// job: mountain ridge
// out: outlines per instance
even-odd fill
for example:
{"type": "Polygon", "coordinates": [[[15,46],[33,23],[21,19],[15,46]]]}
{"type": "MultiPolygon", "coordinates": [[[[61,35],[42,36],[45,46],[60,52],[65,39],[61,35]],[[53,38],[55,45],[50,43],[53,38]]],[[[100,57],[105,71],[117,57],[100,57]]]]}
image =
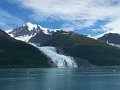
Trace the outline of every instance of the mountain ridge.
{"type": "MultiPolygon", "coordinates": [[[[90,38],[84,35],[81,35],[74,32],[70,31],[59,30],[51,33],[52,34],[48,34],[44,33],[41,29],[40,31],[30,38],[29,39],[27,43],[33,43],[38,45],[39,46],[49,46],[54,47],[60,49],[62,49],[63,52],[69,56],[76,57],[74,58],[79,58],[78,60],[82,59],[83,60],[87,60],[89,63],[100,66],[107,66],[120,65],[120,60],[119,62],[120,56],[120,50],[115,48],[112,46],[106,43],[102,42],[101,41],[90,38]]],[[[17,29],[15,30],[21,31],[21,29],[17,29]]],[[[27,29],[27,31],[29,31],[28,28],[27,29]]],[[[25,30],[26,30],[26,29],[22,29],[25,30]]],[[[23,41],[25,41],[24,39],[23,41]]]]}
{"type": "Polygon", "coordinates": [[[50,65],[48,63],[48,59],[36,48],[31,45],[21,41],[15,40],[15,39],[11,37],[6,33],[0,29],[0,68],[20,68],[21,66],[21,68],[25,67],[23,68],[32,67],[30,68],[35,67],[50,67],[50,65]]]}
{"type": "Polygon", "coordinates": [[[45,28],[39,25],[30,23],[31,22],[27,22],[26,24],[21,25],[21,26],[10,30],[6,30],[6,34],[7,32],[10,36],[15,38],[15,39],[23,41],[28,42],[31,37],[33,37],[38,33],[43,32],[45,34],[51,35],[52,33],[58,31],[56,30],[61,30],[59,29],[55,29],[45,28]]]}

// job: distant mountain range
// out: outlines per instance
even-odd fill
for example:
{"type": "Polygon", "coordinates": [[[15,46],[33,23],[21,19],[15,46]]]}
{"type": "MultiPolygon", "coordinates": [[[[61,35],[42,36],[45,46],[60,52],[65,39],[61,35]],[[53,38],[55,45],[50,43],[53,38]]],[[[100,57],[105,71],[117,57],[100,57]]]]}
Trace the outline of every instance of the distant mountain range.
{"type": "Polygon", "coordinates": [[[49,65],[53,67],[68,67],[93,66],[107,66],[120,65],[120,51],[119,49],[112,46],[111,47],[111,43],[114,44],[119,44],[118,37],[119,39],[119,35],[117,34],[107,34],[103,35],[96,40],[83,35],[78,34],[70,31],[66,31],[61,29],[54,29],[44,28],[39,25],[31,24],[33,23],[28,22],[28,23],[21,26],[12,30],[11,30],[6,31],[10,36],[18,40],[20,40],[28,43],[33,45],[33,46],[37,47],[40,52],[42,52],[43,56],[45,56],[47,59],[49,65]],[[111,40],[112,39],[114,40],[111,40]]]}
{"type": "Polygon", "coordinates": [[[118,33],[108,33],[106,34],[105,34],[97,39],[98,40],[113,46],[119,47],[120,49],[120,34],[118,33]]]}
{"type": "MultiPolygon", "coordinates": [[[[43,43],[49,39],[50,39],[51,35],[56,32],[59,31],[63,30],[61,29],[55,29],[45,28],[39,25],[30,23],[30,22],[27,23],[21,26],[11,30],[7,30],[6,33],[7,33],[12,37],[18,40],[19,40],[27,42],[31,42],[35,43],[39,42],[43,43]]],[[[94,38],[96,39],[103,42],[108,44],[114,46],[120,47],[120,36],[119,32],[109,32],[99,35],[96,37],[94,38]]],[[[93,36],[87,36],[93,38],[95,37],[93,36]]]]}
{"type": "Polygon", "coordinates": [[[44,28],[39,25],[36,25],[29,22],[29,23],[23,25],[15,29],[6,31],[7,33],[3,32],[5,31],[0,30],[0,66],[1,68],[5,67],[9,68],[18,67],[82,67],[101,66],[109,66],[120,65],[120,49],[116,47],[119,47],[120,43],[120,34],[118,33],[107,33],[103,35],[96,40],[70,31],[66,31],[59,29],[52,29],[44,28]],[[117,46],[115,47],[112,46],[117,46]]]}

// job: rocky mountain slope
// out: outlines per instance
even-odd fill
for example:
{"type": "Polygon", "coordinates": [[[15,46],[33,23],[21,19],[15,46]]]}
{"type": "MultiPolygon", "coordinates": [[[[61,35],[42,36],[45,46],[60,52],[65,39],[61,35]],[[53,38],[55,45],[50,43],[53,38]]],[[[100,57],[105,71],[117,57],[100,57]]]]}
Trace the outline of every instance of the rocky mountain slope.
{"type": "Polygon", "coordinates": [[[120,55],[119,57],[120,53],[120,50],[117,49],[105,43],[101,42],[98,41],[87,37],[83,35],[76,34],[72,32],[66,32],[66,33],[62,31],[58,31],[60,32],[57,32],[53,34],[53,38],[52,38],[48,41],[45,43],[44,42],[44,46],[52,46],[61,48],[65,53],[71,56],[83,59],[83,60],[87,60],[91,63],[95,65],[105,66],[116,65],[120,65],[120,55]]]}
{"type": "Polygon", "coordinates": [[[120,34],[118,33],[110,33],[103,35],[103,36],[98,38],[97,40],[101,41],[108,44],[113,46],[120,47],[120,34]]]}
{"type": "Polygon", "coordinates": [[[11,30],[7,30],[6,33],[7,33],[12,37],[13,37],[18,40],[22,40],[23,41],[28,42],[31,37],[33,37],[38,33],[42,33],[50,35],[58,29],[52,30],[54,29],[44,28],[39,25],[30,23],[30,22],[27,23],[21,26],[11,30]]]}

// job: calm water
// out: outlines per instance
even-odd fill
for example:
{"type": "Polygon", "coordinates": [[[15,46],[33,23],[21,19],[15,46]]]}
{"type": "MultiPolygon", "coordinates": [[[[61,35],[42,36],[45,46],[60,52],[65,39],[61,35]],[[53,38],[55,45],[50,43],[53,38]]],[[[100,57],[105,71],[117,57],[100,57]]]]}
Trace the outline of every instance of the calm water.
{"type": "Polygon", "coordinates": [[[110,68],[94,68],[86,69],[88,68],[72,69],[57,69],[53,68],[49,69],[1,69],[0,72],[0,90],[120,90],[120,71],[119,67],[110,68]]]}

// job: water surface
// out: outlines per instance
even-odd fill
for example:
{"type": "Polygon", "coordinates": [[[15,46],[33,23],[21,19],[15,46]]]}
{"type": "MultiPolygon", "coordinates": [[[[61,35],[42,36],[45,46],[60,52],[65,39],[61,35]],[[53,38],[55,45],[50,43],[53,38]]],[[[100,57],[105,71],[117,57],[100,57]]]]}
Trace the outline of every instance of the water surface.
{"type": "Polygon", "coordinates": [[[44,68],[36,69],[1,69],[0,72],[0,90],[120,90],[120,71],[119,67],[115,67],[107,68],[109,67],[105,67],[103,68],[88,68],[70,69],[64,69],[50,68],[42,69],[44,68]]]}

